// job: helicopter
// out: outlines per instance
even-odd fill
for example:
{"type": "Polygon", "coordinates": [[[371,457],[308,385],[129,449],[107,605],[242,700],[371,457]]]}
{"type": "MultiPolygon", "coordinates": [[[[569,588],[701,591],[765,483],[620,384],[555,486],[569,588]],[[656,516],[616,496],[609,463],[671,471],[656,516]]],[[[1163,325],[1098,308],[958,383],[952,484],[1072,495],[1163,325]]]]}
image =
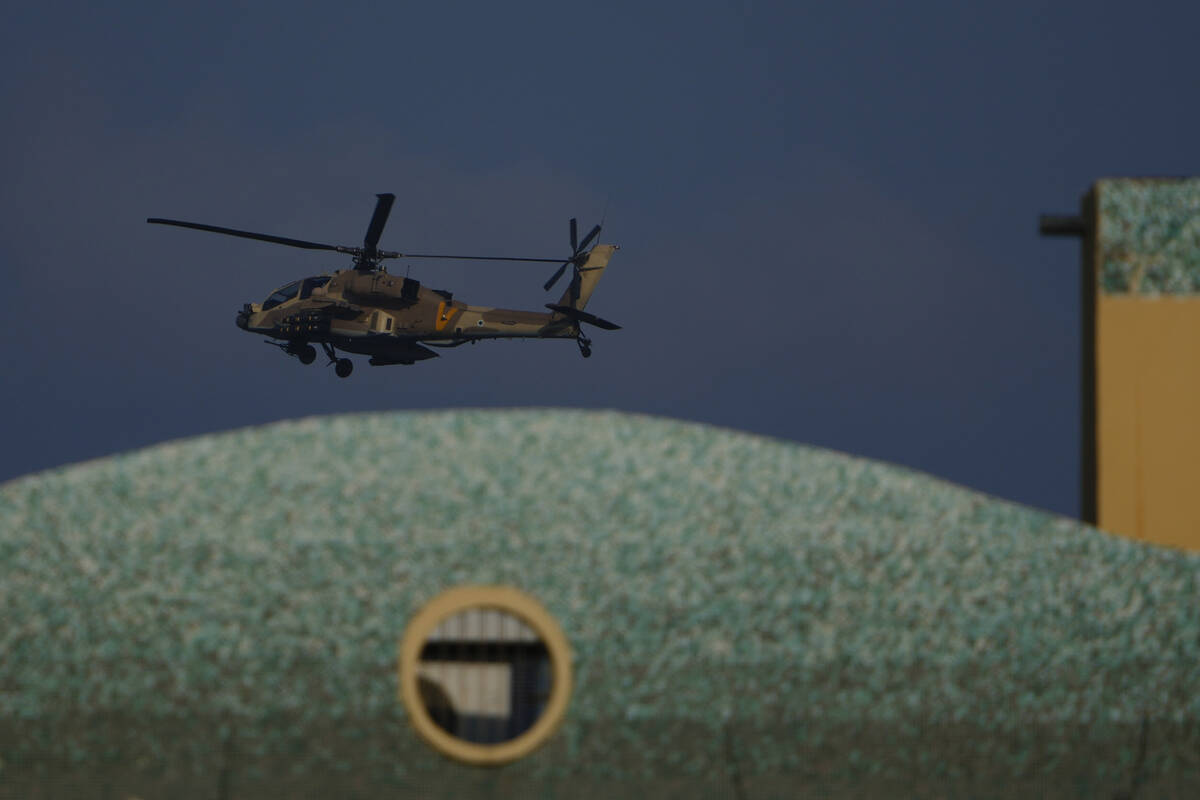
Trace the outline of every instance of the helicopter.
{"type": "Polygon", "coordinates": [[[278,288],[260,303],[245,303],[236,316],[236,324],[241,330],[269,337],[265,340],[306,365],[314,362],[319,344],[339,378],[349,377],[354,363],[336,351],[367,355],[372,366],[407,365],[439,356],[432,348],[451,348],[488,339],[575,339],[583,357],[590,357],[592,341],[582,330],[583,323],[610,331],[621,327],[583,310],[618,245],[591,244],[602,228],[597,224],[579,241],[576,218],[569,219],[571,255],[565,259],[401,253],[377,248],[396,195],[380,193],[361,247],[332,245],[179,220],[149,217],[146,222],[212,232],[305,249],[334,251],[352,256],[353,267],[297,280],[278,288]],[[389,274],[382,261],[400,258],[559,263],[558,268],[542,287],[548,292],[570,266],[573,278],[558,302],[546,304],[548,312],[516,310],[470,305],[455,299],[450,291],[427,288],[415,279],[389,274]]]}

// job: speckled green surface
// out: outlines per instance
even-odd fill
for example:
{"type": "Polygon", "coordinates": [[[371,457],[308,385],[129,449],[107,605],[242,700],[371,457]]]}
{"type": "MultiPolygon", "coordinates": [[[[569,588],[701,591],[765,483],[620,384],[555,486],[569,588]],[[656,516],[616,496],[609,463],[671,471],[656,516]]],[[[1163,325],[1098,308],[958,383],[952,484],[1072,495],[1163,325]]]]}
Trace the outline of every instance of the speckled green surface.
{"type": "Polygon", "coordinates": [[[54,776],[109,775],[116,788],[146,772],[162,786],[226,784],[225,796],[275,796],[281,784],[385,787],[463,795],[497,793],[605,796],[616,784],[697,795],[787,796],[800,787],[855,793],[891,785],[981,796],[1024,780],[1052,795],[1058,785],[1106,792],[1142,777],[1191,792],[1200,765],[1200,556],[1136,543],[898,468],[830,452],[693,424],[614,413],[526,410],[386,414],[310,419],[183,441],[20,479],[0,487],[0,793],[6,775],[32,797],[54,776]],[[396,700],[395,645],[414,610],[444,588],[463,583],[509,583],[532,593],[560,620],[574,650],[577,685],[564,727],[549,745],[515,766],[482,772],[444,762],[413,735],[396,700]]]}
{"type": "Polygon", "coordinates": [[[1123,179],[1101,179],[1096,185],[1099,221],[1097,238],[1100,290],[1106,294],[1189,295],[1200,293],[1200,179],[1123,179]]]}

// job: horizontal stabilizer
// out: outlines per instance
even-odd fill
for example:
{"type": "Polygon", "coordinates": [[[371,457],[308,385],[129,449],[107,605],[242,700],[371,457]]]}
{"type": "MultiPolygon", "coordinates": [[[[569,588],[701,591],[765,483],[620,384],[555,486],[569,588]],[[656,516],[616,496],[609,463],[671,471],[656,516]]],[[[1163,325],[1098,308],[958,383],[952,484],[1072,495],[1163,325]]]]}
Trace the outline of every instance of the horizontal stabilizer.
{"type": "Polygon", "coordinates": [[[614,330],[621,329],[619,325],[586,312],[569,306],[553,304],[546,304],[547,308],[563,315],[575,321],[590,324],[605,330],[614,330]]]}

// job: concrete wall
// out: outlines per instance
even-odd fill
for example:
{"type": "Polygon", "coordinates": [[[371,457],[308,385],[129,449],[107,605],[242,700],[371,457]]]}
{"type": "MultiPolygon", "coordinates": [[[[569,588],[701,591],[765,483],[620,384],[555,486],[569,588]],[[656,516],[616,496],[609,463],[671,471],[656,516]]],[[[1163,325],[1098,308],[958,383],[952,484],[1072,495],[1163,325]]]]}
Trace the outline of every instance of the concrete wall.
{"type": "Polygon", "coordinates": [[[1200,180],[1111,179],[1098,182],[1094,190],[1097,215],[1094,247],[1096,285],[1096,456],[1097,522],[1101,528],[1151,542],[1200,550],[1200,369],[1200,180]]]}

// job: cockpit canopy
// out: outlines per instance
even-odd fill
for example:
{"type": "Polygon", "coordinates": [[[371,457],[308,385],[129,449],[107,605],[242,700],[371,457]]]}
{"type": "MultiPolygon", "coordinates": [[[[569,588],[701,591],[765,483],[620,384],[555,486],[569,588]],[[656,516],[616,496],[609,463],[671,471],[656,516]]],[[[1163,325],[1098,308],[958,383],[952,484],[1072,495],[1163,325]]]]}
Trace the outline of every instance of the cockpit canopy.
{"type": "Polygon", "coordinates": [[[324,286],[329,281],[331,276],[315,276],[292,282],[280,288],[271,294],[262,304],[262,310],[267,310],[294,298],[304,299],[310,296],[313,289],[324,286]]]}

